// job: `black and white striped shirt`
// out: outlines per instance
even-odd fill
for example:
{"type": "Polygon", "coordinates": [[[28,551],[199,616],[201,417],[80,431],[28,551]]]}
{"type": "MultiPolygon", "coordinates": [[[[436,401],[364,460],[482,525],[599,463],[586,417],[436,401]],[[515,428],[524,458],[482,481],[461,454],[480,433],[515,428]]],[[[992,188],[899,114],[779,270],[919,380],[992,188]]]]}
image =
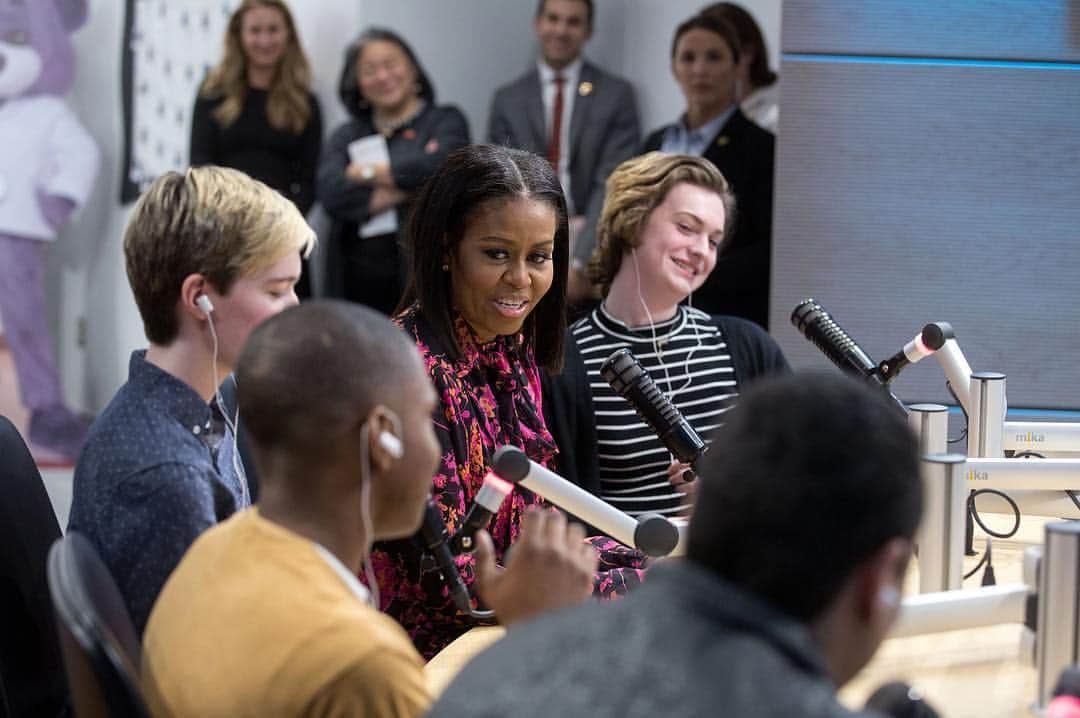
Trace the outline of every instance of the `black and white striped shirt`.
{"type": "Polygon", "coordinates": [[[653,431],[637,415],[632,407],[600,376],[599,367],[616,349],[629,348],[653,379],[699,434],[708,441],[711,432],[723,423],[723,416],[734,404],[737,394],[734,368],[725,337],[707,313],[681,305],[673,318],[650,326],[630,328],[606,312],[602,306],[574,324],[570,330],[584,361],[596,416],[598,463],[601,498],[631,515],[653,512],[678,516],[689,512],[689,501],[671,485],[666,472],[673,458],[653,431]]]}

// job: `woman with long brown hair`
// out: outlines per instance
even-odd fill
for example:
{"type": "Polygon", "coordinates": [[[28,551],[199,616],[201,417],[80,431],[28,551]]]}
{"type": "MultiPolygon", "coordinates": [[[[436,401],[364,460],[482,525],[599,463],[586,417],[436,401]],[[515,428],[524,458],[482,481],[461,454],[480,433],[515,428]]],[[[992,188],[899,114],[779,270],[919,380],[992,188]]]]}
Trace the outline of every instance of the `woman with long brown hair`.
{"type": "MultiPolygon", "coordinates": [[[[319,105],[311,90],[311,72],[289,8],[282,0],[244,0],[230,18],[224,40],[224,52],[221,61],[207,74],[196,100],[191,131],[190,158],[191,165],[213,164],[238,169],[284,194],[305,216],[314,204],[314,186],[322,133],[322,123],[319,105]]],[[[306,271],[297,291],[302,297],[310,294],[306,271]]]]}

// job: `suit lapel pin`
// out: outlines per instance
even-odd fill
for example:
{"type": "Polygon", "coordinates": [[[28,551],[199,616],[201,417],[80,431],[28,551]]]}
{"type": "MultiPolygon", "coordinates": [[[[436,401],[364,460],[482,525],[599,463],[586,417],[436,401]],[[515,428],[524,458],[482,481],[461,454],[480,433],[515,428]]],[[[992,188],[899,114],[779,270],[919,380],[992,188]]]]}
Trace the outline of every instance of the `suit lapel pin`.
{"type": "Polygon", "coordinates": [[[716,139],[715,144],[718,146],[723,147],[729,144],[730,140],[728,136],[722,135],[716,139]]]}
{"type": "Polygon", "coordinates": [[[583,97],[587,96],[591,94],[593,90],[593,83],[586,81],[584,81],[579,84],[578,90],[578,94],[583,97]]]}

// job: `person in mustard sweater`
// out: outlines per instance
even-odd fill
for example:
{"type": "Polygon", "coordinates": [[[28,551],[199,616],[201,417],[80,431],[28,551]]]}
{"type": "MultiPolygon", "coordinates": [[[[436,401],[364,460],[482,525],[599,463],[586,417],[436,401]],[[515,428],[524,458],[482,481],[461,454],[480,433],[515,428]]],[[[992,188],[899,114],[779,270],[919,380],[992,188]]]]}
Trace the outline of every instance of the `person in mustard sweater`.
{"type": "MultiPolygon", "coordinates": [[[[167,582],[151,614],[145,635],[141,677],[144,694],[153,716],[417,716],[431,703],[422,672],[423,662],[402,626],[376,609],[378,585],[367,558],[373,540],[408,537],[419,527],[440,453],[430,419],[437,400],[416,348],[407,335],[374,310],[340,301],[315,300],[271,318],[253,333],[237,364],[238,396],[263,481],[259,503],[206,532],[193,546],[167,582]],[[354,578],[366,566],[367,588],[354,578]]],[[[597,557],[579,528],[554,511],[531,512],[515,552],[502,573],[495,569],[493,544],[485,531],[479,533],[477,590],[505,624],[583,600],[590,595],[597,557]]]]}

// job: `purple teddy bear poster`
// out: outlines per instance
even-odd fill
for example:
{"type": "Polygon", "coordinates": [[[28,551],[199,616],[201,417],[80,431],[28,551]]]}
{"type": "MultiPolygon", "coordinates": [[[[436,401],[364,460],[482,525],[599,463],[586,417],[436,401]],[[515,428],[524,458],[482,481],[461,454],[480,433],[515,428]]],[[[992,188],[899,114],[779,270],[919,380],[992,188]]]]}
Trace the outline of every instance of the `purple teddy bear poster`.
{"type": "Polygon", "coordinates": [[[73,83],[75,64],[70,35],[87,21],[87,0],[0,0],[0,148],[0,292],[0,320],[15,369],[21,402],[29,412],[28,443],[66,459],[75,459],[85,437],[86,422],[65,405],[45,317],[44,269],[46,248],[90,194],[98,171],[99,151],[96,143],[62,98],[73,83]]]}

